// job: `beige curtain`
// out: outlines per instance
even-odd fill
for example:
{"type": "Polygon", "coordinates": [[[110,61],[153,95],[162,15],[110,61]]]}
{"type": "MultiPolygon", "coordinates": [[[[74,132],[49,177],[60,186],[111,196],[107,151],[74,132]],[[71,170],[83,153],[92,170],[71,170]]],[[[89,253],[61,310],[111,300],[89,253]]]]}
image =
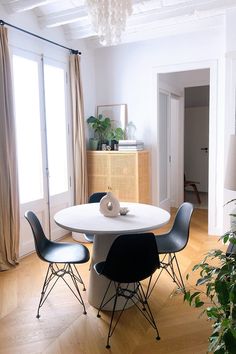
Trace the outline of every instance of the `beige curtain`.
{"type": "Polygon", "coordinates": [[[7,29],[1,25],[0,28],[0,271],[8,269],[17,264],[19,245],[19,209],[18,184],[16,154],[16,145],[14,119],[13,106],[13,95],[10,60],[8,44],[7,29]]]}
{"type": "Polygon", "coordinates": [[[75,54],[70,54],[70,80],[71,86],[72,104],[73,126],[73,152],[74,184],[75,188],[74,193],[74,198],[75,204],[81,204],[87,202],[88,194],[87,171],[86,146],[85,136],[84,121],[84,112],[83,101],[82,88],[80,74],[80,56],[75,54]]]}

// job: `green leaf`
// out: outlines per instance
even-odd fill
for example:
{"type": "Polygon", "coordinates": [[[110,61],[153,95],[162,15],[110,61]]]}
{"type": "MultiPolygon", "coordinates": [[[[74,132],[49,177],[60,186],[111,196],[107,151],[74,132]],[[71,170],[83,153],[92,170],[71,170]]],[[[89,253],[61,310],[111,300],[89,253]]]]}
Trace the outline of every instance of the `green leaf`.
{"type": "Polygon", "coordinates": [[[227,285],[225,281],[218,281],[216,280],[215,284],[215,288],[220,304],[225,305],[228,303],[229,299],[229,293],[227,285]]]}
{"type": "Polygon", "coordinates": [[[190,294],[191,296],[190,291],[187,291],[184,295],[184,301],[185,301],[189,302],[190,298],[190,294]]]}
{"type": "Polygon", "coordinates": [[[235,354],[236,352],[236,338],[235,338],[230,330],[229,330],[224,334],[223,338],[225,343],[226,349],[227,349],[229,354],[235,354]]]}
{"type": "Polygon", "coordinates": [[[198,291],[196,292],[195,292],[190,296],[189,300],[190,304],[191,304],[194,298],[200,294],[200,292],[198,291]]]}

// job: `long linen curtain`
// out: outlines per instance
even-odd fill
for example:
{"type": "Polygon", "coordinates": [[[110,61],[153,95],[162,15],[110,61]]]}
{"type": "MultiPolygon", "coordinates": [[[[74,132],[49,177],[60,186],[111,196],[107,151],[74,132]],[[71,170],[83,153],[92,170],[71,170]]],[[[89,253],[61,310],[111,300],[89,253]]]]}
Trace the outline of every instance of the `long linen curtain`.
{"type": "Polygon", "coordinates": [[[11,72],[10,58],[8,44],[7,29],[1,25],[0,28],[0,271],[9,269],[10,268],[18,263],[19,243],[19,203],[18,184],[16,152],[16,147],[15,128],[13,108],[13,96],[11,72]]]}
{"type": "Polygon", "coordinates": [[[76,204],[87,203],[88,193],[87,169],[86,146],[85,136],[84,121],[84,113],[83,98],[81,81],[80,72],[80,59],[79,55],[71,54],[70,57],[70,79],[72,100],[73,132],[73,157],[74,179],[74,200],[76,204]]]}

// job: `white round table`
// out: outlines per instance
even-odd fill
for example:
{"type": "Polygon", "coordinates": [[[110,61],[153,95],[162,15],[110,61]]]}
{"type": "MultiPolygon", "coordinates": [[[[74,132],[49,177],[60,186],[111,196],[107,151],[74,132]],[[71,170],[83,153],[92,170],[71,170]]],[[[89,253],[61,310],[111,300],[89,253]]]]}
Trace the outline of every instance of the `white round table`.
{"type": "MultiPolygon", "coordinates": [[[[98,276],[93,267],[95,263],[105,260],[111,245],[116,237],[121,234],[139,233],[159,228],[168,222],[170,218],[170,214],[166,211],[155,206],[138,203],[121,202],[121,207],[128,207],[130,212],[126,215],[120,215],[116,217],[104,217],[99,210],[99,203],[94,203],[78,205],[64,209],[55,214],[54,219],[59,226],[73,232],[78,232],[90,234],[94,234],[93,255],[91,265],[88,293],[88,300],[91,305],[98,308],[100,304],[109,281],[103,276],[98,276]]],[[[107,310],[112,310],[112,304],[110,303],[104,308],[107,310]]],[[[120,308],[122,305],[121,301],[120,308]]]]}

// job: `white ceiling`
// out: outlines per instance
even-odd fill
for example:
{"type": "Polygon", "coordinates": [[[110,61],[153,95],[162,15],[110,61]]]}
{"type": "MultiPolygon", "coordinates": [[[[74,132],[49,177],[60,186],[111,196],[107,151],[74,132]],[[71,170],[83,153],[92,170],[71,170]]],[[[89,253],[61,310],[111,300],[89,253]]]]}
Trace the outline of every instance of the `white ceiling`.
{"type": "MultiPolygon", "coordinates": [[[[133,0],[133,13],[128,19],[126,31],[123,36],[123,42],[128,42],[143,39],[151,38],[169,33],[177,33],[181,30],[182,32],[192,30],[202,28],[206,26],[216,27],[222,23],[222,17],[228,9],[236,8],[236,0],[133,0]]],[[[19,13],[32,11],[36,16],[41,27],[55,27],[62,26],[64,32],[67,40],[88,39],[95,39],[96,35],[92,28],[85,0],[0,0],[0,3],[8,13],[19,13]]]]}

